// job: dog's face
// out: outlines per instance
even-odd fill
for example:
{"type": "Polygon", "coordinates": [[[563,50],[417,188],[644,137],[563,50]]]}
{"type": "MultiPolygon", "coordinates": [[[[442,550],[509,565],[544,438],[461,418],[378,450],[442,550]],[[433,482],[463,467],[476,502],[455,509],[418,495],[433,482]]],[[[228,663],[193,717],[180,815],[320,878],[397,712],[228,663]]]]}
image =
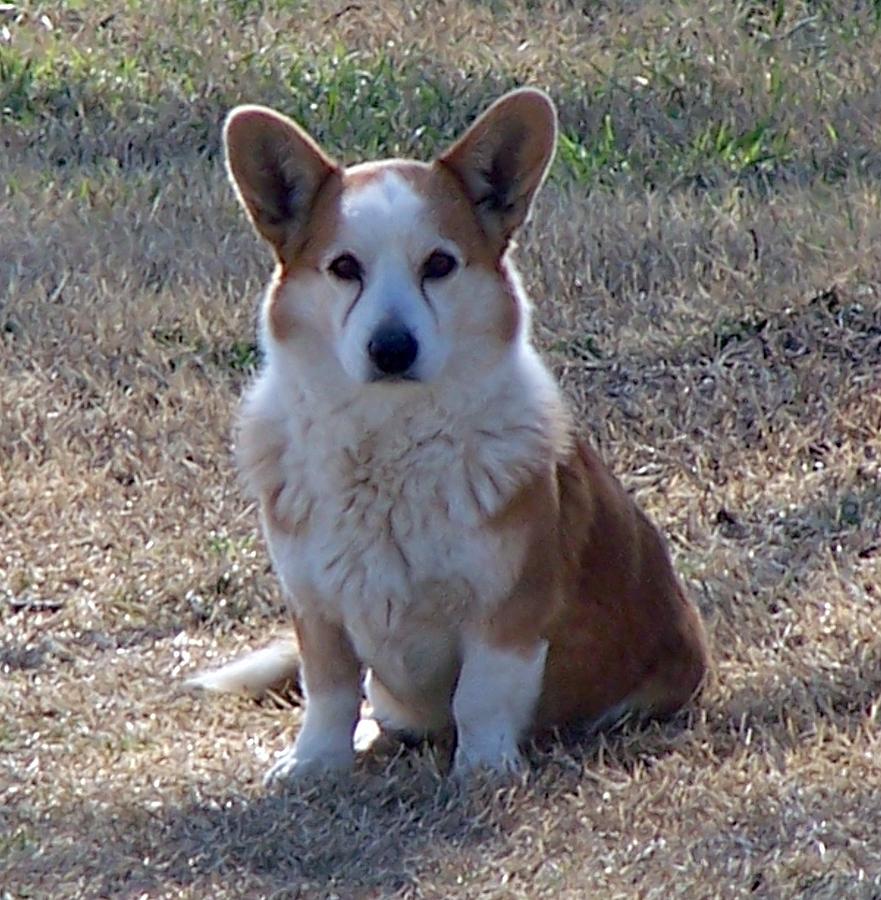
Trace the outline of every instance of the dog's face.
{"type": "Polygon", "coordinates": [[[453,147],[432,164],[395,160],[342,168],[328,158],[298,126],[273,111],[259,107],[241,107],[231,112],[225,132],[229,168],[240,198],[259,233],[273,246],[280,266],[267,298],[267,335],[272,344],[293,356],[314,378],[343,379],[361,385],[432,384],[448,376],[465,378],[492,364],[522,334],[524,311],[503,259],[512,234],[525,219],[552,157],[555,140],[555,115],[551,102],[540,92],[522,89],[506,96],[489,109],[453,147]]]}

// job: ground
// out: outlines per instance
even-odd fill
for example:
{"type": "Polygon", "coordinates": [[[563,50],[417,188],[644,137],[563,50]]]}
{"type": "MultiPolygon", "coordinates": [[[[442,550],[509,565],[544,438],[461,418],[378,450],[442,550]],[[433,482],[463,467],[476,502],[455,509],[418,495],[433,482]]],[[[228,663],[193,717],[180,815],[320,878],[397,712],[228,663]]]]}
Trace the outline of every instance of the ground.
{"type": "Polygon", "coordinates": [[[0,897],[297,897],[881,897],[881,384],[881,29],[877,4],[812,0],[416,3],[219,2],[21,3],[0,5],[0,806],[0,897]],[[534,333],[600,451],[668,537],[676,565],[707,621],[715,672],[701,700],[674,721],[530,748],[531,773],[516,781],[451,783],[430,750],[376,752],[350,777],[267,794],[259,781],[273,754],[293,737],[301,714],[295,702],[202,697],[181,689],[185,675],[284,633],[285,619],[252,504],[239,487],[229,451],[236,402],[256,363],[254,312],[270,260],[235,204],[219,156],[219,124],[235,102],[267,102],[296,117],[344,161],[391,154],[431,157],[498,93],[519,83],[545,87],[560,105],[562,138],[553,173],[515,255],[536,303],[534,333]]]}

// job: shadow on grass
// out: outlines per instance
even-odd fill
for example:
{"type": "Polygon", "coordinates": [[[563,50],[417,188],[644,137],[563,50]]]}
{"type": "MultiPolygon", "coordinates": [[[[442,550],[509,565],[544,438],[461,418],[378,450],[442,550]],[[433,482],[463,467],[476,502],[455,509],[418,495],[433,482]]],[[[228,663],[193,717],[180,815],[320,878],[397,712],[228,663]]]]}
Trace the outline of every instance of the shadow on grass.
{"type": "MultiPolygon", "coordinates": [[[[800,677],[793,672],[790,681],[770,691],[755,682],[721,702],[713,696],[667,722],[625,726],[590,737],[573,733],[531,747],[532,772],[527,779],[505,782],[479,779],[465,786],[439,775],[434,760],[424,752],[385,749],[362,760],[353,776],[323,779],[270,794],[249,784],[229,788],[221,776],[194,786],[192,802],[175,803],[158,784],[155,806],[147,796],[136,802],[74,806],[51,820],[35,820],[29,828],[32,844],[7,855],[9,884],[52,887],[87,884],[100,896],[239,887],[244,895],[357,896],[412,890],[430,873],[442,871],[441,883],[449,883],[451,865],[460,866],[463,876],[485,859],[504,860],[518,849],[518,830],[533,819],[537,809],[559,810],[561,800],[605,790],[604,785],[624,786],[667,760],[688,782],[693,768],[719,766],[744,754],[794,751],[807,733],[833,729],[848,742],[863,730],[881,691],[881,644],[875,644],[848,665],[800,677]]],[[[752,800],[738,800],[747,819],[752,800]]]]}
{"type": "Polygon", "coordinates": [[[39,854],[28,848],[8,870],[9,884],[67,885],[70,878],[91,884],[97,896],[131,895],[215,884],[239,885],[244,895],[320,895],[340,891],[342,896],[359,896],[370,890],[396,891],[416,884],[416,875],[453,852],[465,863],[471,850],[482,854],[487,844],[496,845],[501,854],[507,838],[498,817],[486,814],[500,803],[497,786],[487,782],[464,788],[451,780],[439,778],[428,761],[408,755],[387,761],[382,772],[368,761],[351,776],[322,779],[268,793],[257,787],[253,796],[227,789],[217,779],[196,802],[178,806],[166,804],[153,813],[149,803],[112,806],[105,811],[93,806],[75,808],[49,826],[39,823],[39,854]]]}

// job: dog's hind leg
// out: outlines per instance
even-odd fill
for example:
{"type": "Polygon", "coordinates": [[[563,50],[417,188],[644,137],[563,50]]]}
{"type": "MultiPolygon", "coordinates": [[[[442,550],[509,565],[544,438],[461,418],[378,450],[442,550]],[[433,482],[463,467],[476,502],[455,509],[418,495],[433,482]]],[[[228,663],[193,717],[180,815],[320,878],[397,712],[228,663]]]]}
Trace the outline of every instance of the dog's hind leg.
{"type": "Polygon", "coordinates": [[[385,686],[372,670],[368,670],[364,684],[366,697],[371,709],[371,716],[382,731],[407,744],[417,744],[431,734],[442,729],[449,724],[449,717],[445,710],[433,710],[433,715],[427,711],[401,701],[385,686]]]}

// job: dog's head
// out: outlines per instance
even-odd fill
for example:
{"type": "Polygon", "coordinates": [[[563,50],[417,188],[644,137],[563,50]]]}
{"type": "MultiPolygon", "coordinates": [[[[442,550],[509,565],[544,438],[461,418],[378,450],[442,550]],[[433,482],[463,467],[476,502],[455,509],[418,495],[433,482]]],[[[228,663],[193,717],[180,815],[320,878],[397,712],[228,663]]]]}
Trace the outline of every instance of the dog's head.
{"type": "Polygon", "coordinates": [[[434,383],[448,375],[466,378],[498,360],[523,334],[525,309],[504,257],[512,235],[527,217],[536,192],[545,177],[555,147],[556,119],[552,102],[540,91],[524,89],[510,93],[492,105],[450,149],[430,164],[392,159],[345,168],[332,161],[300,127],[280,114],[259,106],[238,107],[229,116],[224,130],[229,169],[240,198],[258,232],[270,243],[280,264],[267,298],[265,327],[269,344],[291,353],[299,363],[353,383],[434,383]],[[333,373],[327,371],[327,359],[336,360],[333,373]]]}

